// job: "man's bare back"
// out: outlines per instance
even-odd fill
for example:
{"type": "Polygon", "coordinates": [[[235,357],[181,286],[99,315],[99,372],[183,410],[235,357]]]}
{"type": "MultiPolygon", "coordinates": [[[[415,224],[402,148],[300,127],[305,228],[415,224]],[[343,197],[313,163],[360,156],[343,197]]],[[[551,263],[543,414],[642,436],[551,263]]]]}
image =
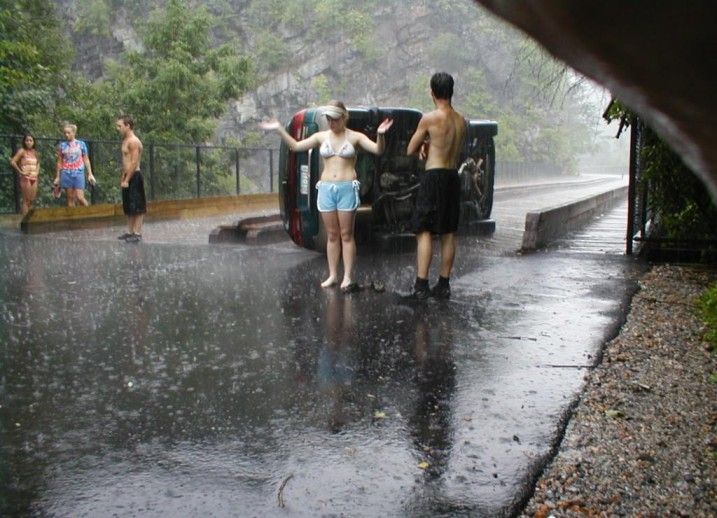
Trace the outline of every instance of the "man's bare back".
{"type": "Polygon", "coordinates": [[[407,153],[414,154],[419,152],[423,144],[427,139],[428,147],[425,169],[456,169],[461,146],[465,135],[465,122],[462,116],[453,109],[449,103],[441,103],[436,110],[424,115],[421,119],[416,130],[409,143],[407,153]]]}
{"type": "Polygon", "coordinates": [[[442,299],[450,298],[449,278],[452,270],[456,249],[455,233],[459,225],[461,188],[457,170],[457,165],[466,130],[464,118],[454,110],[451,103],[454,81],[451,75],[445,72],[437,72],[430,79],[431,95],[436,109],[422,117],[408,145],[407,155],[417,154],[426,159],[425,172],[421,177],[416,194],[410,229],[416,234],[417,244],[416,277],[413,292],[404,298],[412,300],[424,300],[430,296],[442,299]],[[441,235],[441,267],[438,283],[429,290],[428,278],[432,257],[432,234],[441,235]]]}

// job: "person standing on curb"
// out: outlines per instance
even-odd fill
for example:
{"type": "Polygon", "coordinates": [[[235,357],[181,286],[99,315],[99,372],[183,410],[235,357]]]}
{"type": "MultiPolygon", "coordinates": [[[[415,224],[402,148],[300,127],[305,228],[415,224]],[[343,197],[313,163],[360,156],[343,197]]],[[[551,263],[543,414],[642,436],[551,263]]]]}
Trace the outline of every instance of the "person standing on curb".
{"type": "Polygon", "coordinates": [[[87,181],[93,186],[95,182],[88,154],[88,148],[84,141],[76,139],[77,126],[66,122],[63,126],[63,133],[66,139],[58,144],[57,151],[56,175],[52,185],[65,189],[68,207],[74,207],[78,203],[83,206],[88,206],[89,204],[84,195],[85,183],[85,171],[87,175],[87,181]]]}
{"type": "Polygon", "coordinates": [[[12,167],[16,170],[19,176],[19,182],[22,194],[21,211],[21,215],[24,216],[29,212],[36,198],[38,186],[38,177],[40,169],[39,160],[35,144],[35,139],[32,134],[28,133],[23,136],[22,148],[11,158],[10,163],[12,167]]]}
{"type": "Polygon", "coordinates": [[[444,71],[433,75],[430,81],[431,95],[436,109],[422,116],[408,145],[407,155],[419,154],[425,161],[425,173],[421,179],[410,227],[417,237],[417,256],[416,277],[413,292],[404,298],[411,300],[426,300],[429,296],[447,300],[450,296],[449,280],[455,258],[456,244],[455,233],[458,228],[460,204],[460,183],[456,167],[461,147],[465,137],[465,122],[463,117],[453,109],[451,102],[454,84],[453,77],[444,71]],[[432,234],[441,235],[441,267],[438,283],[429,290],[428,278],[432,257],[432,234]]]}
{"type": "Polygon", "coordinates": [[[142,241],[142,228],[143,218],[146,211],[146,199],[143,179],[140,169],[140,163],[143,146],[141,140],[134,134],[134,121],[130,116],[122,115],[116,121],[116,128],[123,140],[121,148],[122,156],[122,165],[120,183],[122,198],[123,210],[128,219],[128,232],[117,238],[129,242],[136,243],[142,241]]]}

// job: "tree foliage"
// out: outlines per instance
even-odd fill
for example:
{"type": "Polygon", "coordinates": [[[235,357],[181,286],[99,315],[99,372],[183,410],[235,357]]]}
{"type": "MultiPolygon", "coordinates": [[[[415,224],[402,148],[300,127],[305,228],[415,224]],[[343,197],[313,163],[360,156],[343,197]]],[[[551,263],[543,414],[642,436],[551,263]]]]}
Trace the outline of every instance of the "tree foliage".
{"type": "Polygon", "coordinates": [[[51,109],[61,96],[61,88],[67,79],[66,72],[71,54],[67,43],[60,32],[53,6],[42,0],[15,0],[8,2],[4,2],[0,8],[0,95],[0,133],[20,133],[29,129],[51,109]]]}
{"type": "Polygon", "coordinates": [[[577,155],[590,150],[592,135],[587,119],[596,108],[587,99],[583,86],[583,79],[547,54],[534,43],[513,29],[461,0],[441,0],[440,5],[446,11],[447,23],[432,36],[429,59],[432,70],[444,69],[455,74],[457,83],[454,105],[468,116],[493,119],[499,122],[499,136],[496,140],[497,154],[501,160],[536,162],[557,162],[569,171],[575,166],[577,155]],[[454,27],[462,28],[455,32],[454,27]]]}
{"type": "MultiPolygon", "coordinates": [[[[703,183],[672,149],[649,127],[645,126],[639,155],[640,171],[640,188],[648,192],[649,208],[655,216],[661,236],[674,239],[715,239],[717,235],[717,209],[703,183]]],[[[609,122],[616,120],[620,121],[619,133],[634,124],[638,117],[627,106],[614,99],[605,111],[604,118],[609,122]]]]}
{"type": "Polygon", "coordinates": [[[249,60],[240,56],[237,44],[227,43],[213,47],[210,40],[211,16],[202,8],[192,8],[183,0],[168,0],[163,11],[157,10],[151,15],[143,32],[143,50],[127,52],[122,62],[114,63],[108,67],[108,78],[102,88],[108,97],[113,96],[117,110],[132,114],[140,120],[139,124],[145,137],[159,141],[204,142],[211,138],[215,130],[217,117],[225,111],[227,101],[238,96],[250,84],[251,68],[249,60]]]}
{"type": "MultiPolygon", "coordinates": [[[[386,20],[400,12],[431,28],[420,67],[411,67],[399,82],[384,83],[393,92],[405,87],[400,104],[426,109],[432,108],[426,87],[431,71],[447,70],[458,80],[454,105],[468,117],[493,119],[499,121],[498,155],[503,160],[551,161],[569,165],[590,146],[591,126],[584,121],[589,108],[581,89],[581,79],[551,58],[521,34],[481,10],[468,0],[418,0],[409,4],[399,0],[367,1],[335,0],[55,0],[71,7],[63,10],[67,27],[81,35],[109,39],[119,19],[133,26],[141,40],[106,65],[104,78],[93,84],[67,71],[67,57],[56,55],[69,47],[54,26],[29,43],[45,46],[34,55],[49,57],[43,61],[55,68],[46,72],[47,81],[37,81],[43,74],[33,74],[32,88],[19,87],[8,101],[9,113],[43,113],[54,129],[63,118],[79,123],[81,133],[104,137],[114,136],[112,118],[121,111],[136,116],[143,137],[159,140],[206,141],[214,135],[216,119],[226,111],[228,100],[239,95],[251,84],[252,77],[269,77],[280,70],[291,72],[297,58],[311,43],[326,42],[327,59],[332,59],[332,48],[339,45],[355,49],[357,58],[378,69],[384,66],[385,50],[398,36],[388,34],[386,20]],[[239,48],[250,50],[254,69],[239,48]]],[[[306,83],[318,103],[332,96],[353,100],[346,94],[356,81],[321,71],[306,83]]],[[[15,4],[51,12],[41,0],[17,0],[15,4]]],[[[381,102],[383,85],[377,84],[370,97],[381,102]]],[[[8,14],[16,10],[6,8],[0,22],[4,30],[8,14]]],[[[412,29],[399,38],[422,37],[412,29]]],[[[34,32],[25,28],[15,32],[21,36],[34,32]]],[[[24,67],[19,63],[10,67],[15,73],[24,67]]],[[[378,71],[376,78],[388,77],[387,71],[378,71]]],[[[0,80],[13,79],[12,74],[1,74],[0,80]]],[[[387,100],[396,105],[399,97],[387,100]]],[[[0,49],[8,50],[5,39],[0,49]]]]}
{"type": "Polygon", "coordinates": [[[357,50],[364,60],[376,60],[380,55],[380,47],[373,32],[374,20],[371,14],[381,4],[375,0],[368,0],[358,3],[351,0],[251,0],[246,9],[254,40],[253,48],[262,71],[270,72],[289,65],[293,56],[286,43],[277,33],[295,36],[307,42],[316,41],[330,41],[339,38],[357,50]]]}

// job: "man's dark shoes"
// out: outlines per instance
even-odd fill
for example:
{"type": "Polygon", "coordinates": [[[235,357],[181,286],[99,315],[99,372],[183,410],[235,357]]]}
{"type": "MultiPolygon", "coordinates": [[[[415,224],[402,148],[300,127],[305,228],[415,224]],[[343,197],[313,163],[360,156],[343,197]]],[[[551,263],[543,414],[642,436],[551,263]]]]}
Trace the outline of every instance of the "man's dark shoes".
{"type": "Polygon", "coordinates": [[[139,243],[142,239],[142,238],[141,234],[130,234],[129,236],[125,238],[125,242],[130,243],[139,243]]]}
{"type": "Polygon", "coordinates": [[[450,289],[449,278],[441,276],[439,276],[438,281],[436,285],[430,289],[430,296],[434,298],[439,299],[446,300],[450,298],[450,289]]]}
{"type": "Polygon", "coordinates": [[[430,296],[434,298],[439,299],[445,300],[449,299],[451,294],[449,285],[443,285],[439,283],[434,286],[430,291],[430,296]]]}
{"type": "Polygon", "coordinates": [[[121,240],[125,240],[133,235],[132,233],[125,233],[121,235],[116,239],[121,240]]]}
{"type": "Polygon", "coordinates": [[[414,286],[412,293],[405,295],[401,296],[401,299],[408,302],[419,301],[423,301],[427,300],[430,295],[428,280],[417,277],[414,286]]]}
{"type": "Polygon", "coordinates": [[[430,291],[428,289],[414,288],[411,294],[401,296],[401,299],[408,302],[413,302],[424,301],[428,299],[430,295],[430,291]]]}

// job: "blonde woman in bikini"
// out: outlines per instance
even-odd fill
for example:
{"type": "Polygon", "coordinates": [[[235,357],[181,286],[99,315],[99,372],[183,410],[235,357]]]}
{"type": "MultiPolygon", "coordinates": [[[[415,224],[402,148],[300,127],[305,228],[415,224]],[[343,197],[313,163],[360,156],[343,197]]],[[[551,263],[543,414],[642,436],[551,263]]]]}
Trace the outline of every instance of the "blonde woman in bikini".
{"type": "Polygon", "coordinates": [[[317,132],[302,141],[297,141],[285,131],[281,124],[275,119],[260,124],[264,130],[277,131],[290,149],[295,152],[301,152],[318,147],[324,165],[321,177],[316,186],[318,192],[317,203],[327,234],[327,243],[326,247],[329,275],[320,285],[325,288],[337,284],[339,279],[338,272],[339,259],[343,258],[344,272],[340,287],[343,292],[353,292],[359,289],[358,285],[353,279],[356,250],[354,235],[354,226],[356,211],[360,204],[359,195],[359,184],[355,167],[358,148],[377,155],[382,154],[385,148],[385,134],[394,122],[390,119],[385,119],[377,128],[377,141],[373,142],[365,134],[347,129],[348,112],[341,101],[332,101],[321,109],[328,122],[329,130],[317,132]]]}
{"type": "Polygon", "coordinates": [[[21,211],[22,216],[25,216],[31,208],[37,195],[39,168],[39,161],[37,152],[35,146],[35,140],[32,134],[26,134],[23,138],[22,146],[10,160],[11,167],[16,170],[19,176],[19,182],[22,194],[21,211]]]}

